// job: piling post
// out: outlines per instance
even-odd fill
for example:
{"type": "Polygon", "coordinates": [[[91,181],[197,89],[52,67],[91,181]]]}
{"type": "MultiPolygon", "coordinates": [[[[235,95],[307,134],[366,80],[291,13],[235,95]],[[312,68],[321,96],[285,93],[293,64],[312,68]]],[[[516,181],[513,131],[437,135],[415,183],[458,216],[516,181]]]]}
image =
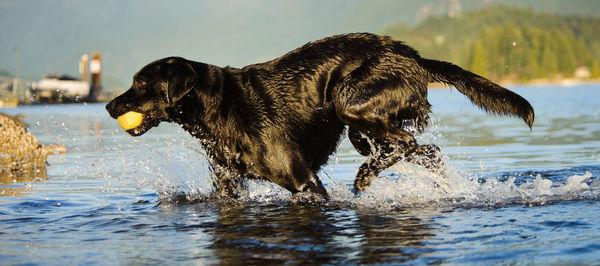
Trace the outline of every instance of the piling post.
{"type": "Polygon", "coordinates": [[[79,65],[80,79],[83,81],[88,81],[88,56],[89,55],[86,54],[82,55],[79,65]]]}
{"type": "Polygon", "coordinates": [[[14,48],[15,52],[15,59],[16,75],[15,79],[13,81],[12,93],[13,97],[16,97],[20,79],[19,59],[19,48],[18,46],[14,48]]]}
{"type": "Polygon", "coordinates": [[[101,60],[100,53],[98,52],[94,52],[90,63],[91,83],[91,89],[90,94],[88,97],[90,101],[96,101],[100,93],[101,89],[101,60]]]}

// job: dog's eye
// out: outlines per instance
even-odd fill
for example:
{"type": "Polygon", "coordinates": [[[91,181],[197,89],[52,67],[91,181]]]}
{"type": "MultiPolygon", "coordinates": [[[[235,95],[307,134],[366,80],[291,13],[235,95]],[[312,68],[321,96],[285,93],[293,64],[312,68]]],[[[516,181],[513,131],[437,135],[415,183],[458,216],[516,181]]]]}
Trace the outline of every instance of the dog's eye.
{"type": "Polygon", "coordinates": [[[137,80],[135,86],[138,87],[145,87],[147,84],[145,81],[139,80],[137,80]]]}

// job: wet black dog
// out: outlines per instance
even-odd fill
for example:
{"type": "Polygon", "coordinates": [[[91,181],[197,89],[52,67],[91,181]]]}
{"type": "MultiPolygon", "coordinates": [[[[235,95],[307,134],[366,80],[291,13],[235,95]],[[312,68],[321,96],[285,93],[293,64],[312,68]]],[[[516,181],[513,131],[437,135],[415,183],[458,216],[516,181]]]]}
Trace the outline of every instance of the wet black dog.
{"type": "Polygon", "coordinates": [[[335,150],[346,126],[348,126],[350,140],[360,154],[369,157],[359,170],[354,185],[357,191],[363,191],[380,172],[401,160],[417,163],[434,170],[439,168],[439,148],[433,145],[418,145],[412,133],[421,131],[427,124],[430,108],[427,98],[428,82],[440,82],[452,85],[479,107],[491,113],[521,117],[531,128],[534,118],[533,108],[524,98],[488,80],[450,63],[422,58],[415,50],[401,42],[382,36],[364,33],[335,36],[309,43],[275,60],[242,68],[220,67],[176,57],[165,58],[151,63],[137,73],[129,90],[109,103],[106,108],[112,117],[116,118],[130,111],[142,113],[142,123],[126,131],[133,136],[139,136],[162,121],[178,123],[193,136],[199,138],[209,157],[217,191],[225,195],[235,195],[239,181],[245,178],[267,179],[293,192],[313,192],[327,197],[327,193],[316,174],[335,150]]]}

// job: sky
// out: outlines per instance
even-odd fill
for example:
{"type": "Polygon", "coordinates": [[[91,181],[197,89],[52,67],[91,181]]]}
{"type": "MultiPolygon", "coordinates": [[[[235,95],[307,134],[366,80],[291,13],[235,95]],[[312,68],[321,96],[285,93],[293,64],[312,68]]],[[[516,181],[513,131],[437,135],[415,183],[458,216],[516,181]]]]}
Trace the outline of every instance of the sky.
{"type": "Polygon", "coordinates": [[[51,72],[66,73],[77,76],[79,57],[99,50],[102,54],[104,79],[115,79],[126,84],[137,70],[147,63],[163,57],[177,55],[193,60],[223,66],[241,67],[245,65],[269,60],[310,41],[338,33],[357,31],[375,31],[396,20],[379,21],[375,23],[359,22],[359,18],[349,16],[365,1],[349,0],[307,1],[269,1],[263,0],[241,1],[143,1],[139,0],[127,1],[86,1],[68,0],[60,1],[6,0],[0,2],[0,48],[0,68],[12,74],[16,72],[16,60],[15,48],[19,46],[19,67],[21,76],[38,79],[51,72]]]}
{"type": "MultiPolygon", "coordinates": [[[[125,88],[129,86],[131,78],[141,67],[154,60],[169,56],[181,56],[191,60],[222,66],[242,67],[246,65],[271,60],[310,41],[336,34],[352,32],[379,32],[387,26],[401,22],[412,24],[432,13],[440,13],[446,10],[452,0],[229,0],[179,0],[173,1],[142,0],[0,0],[0,70],[16,75],[17,59],[15,48],[19,49],[18,62],[20,77],[37,80],[52,72],[78,76],[78,63],[81,56],[98,50],[103,56],[103,85],[125,88]]],[[[495,3],[524,2],[519,0],[461,0],[464,9],[472,9],[495,3]]],[[[576,0],[580,2],[589,2],[598,0],[576,0]]]]}

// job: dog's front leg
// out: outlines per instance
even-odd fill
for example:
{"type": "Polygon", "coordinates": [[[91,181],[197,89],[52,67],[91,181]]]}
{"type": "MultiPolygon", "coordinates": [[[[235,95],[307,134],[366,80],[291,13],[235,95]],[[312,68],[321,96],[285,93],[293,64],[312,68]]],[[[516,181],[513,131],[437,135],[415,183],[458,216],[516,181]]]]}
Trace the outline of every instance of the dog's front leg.
{"type": "Polygon", "coordinates": [[[242,178],[238,175],[223,167],[218,165],[213,165],[212,167],[214,192],[218,198],[238,198],[240,190],[243,189],[243,182],[242,178]]]}
{"type": "Polygon", "coordinates": [[[405,159],[406,162],[408,162],[420,165],[432,171],[442,175],[442,176],[446,176],[446,173],[444,171],[445,165],[441,157],[441,150],[438,146],[431,144],[426,145],[418,145],[414,152],[408,155],[405,159]]]}
{"type": "Polygon", "coordinates": [[[373,179],[377,177],[382,171],[390,167],[399,161],[404,160],[419,147],[414,140],[414,137],[407,132],[402,130],[405,134],[404,138],[397,139],[393,138],[375,138],[362,133],[355,129],[350,128],[349,137],[353,145],[361,155],[369,157],[360,167],[355,180],[354,185],[355,191],[363,191],[369,187],[373,179]]]}
{"type": "Polygon", "coordinates": [[[361,132],[353,128],[350,128],[349,137],[353,145],[361,155],[369,157],[360,167],[354,184],[355,191],[363,191],[369,187],[373,179],[377,177],[381,172],[390,167],[401,160],[423,166],[431,170],[444,176],[444,165],[440,156],[441,150],[435,145],[418,145],[410,133],[403,130],[399,132],[405,132],[406,137],[402,139],[382,138],[375,138],[361,132]]]}
{"type": "Polygon", "coordinates": [[[257,170],[260,169],[261,175],[270,181],[275,183],[283,187],[294,194],[306,192],[322,196],[327,199],[328,195],[326,190],[316,174],[312,171],[303,155],[299,150],[295,144],[273,144],[268,147],[266,154],[269,155],[265,157],[260,166],[256,165],[257,170]]]}

